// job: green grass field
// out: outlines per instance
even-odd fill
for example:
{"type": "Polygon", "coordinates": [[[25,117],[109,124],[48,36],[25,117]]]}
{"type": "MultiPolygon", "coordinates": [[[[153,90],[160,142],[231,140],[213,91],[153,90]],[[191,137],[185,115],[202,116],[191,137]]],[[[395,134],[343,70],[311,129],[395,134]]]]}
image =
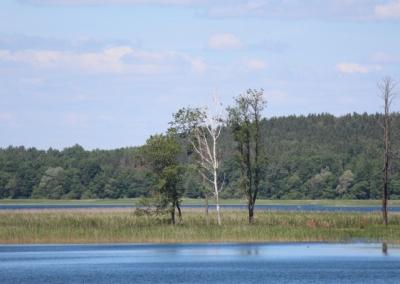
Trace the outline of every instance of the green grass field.
{"type": "Polygon", "coordinates": [[[211,213],[211,223],[207,225],[203,213],[199,210],[184,210],[182,223],[172,226],[163,217],[138,216],[134,214],[134,210],[42,210],[20,211],[0,211],[0,243],[6,244],[13,243],[159,243],[226,242],[343,242],[356,241],[400,243],[400,214],[390,214],[390,223],[386,228],[382,223],[382,219],[380,213],[326,213],[282,212],[257,212],[255,223],[250,225],[247,221],[247,214],[243,211],[223,211],[222,226],[215,225],[215,212],[211,213]]]}
{"type": "MultiPolygon", "coordinates": [[[[64,199],[60,200],[36,199],[0,199],[0,204],[46,204],[63,205],[63,204],[76,205],[134,205],[138,199],[96,199],[74,200],[68,200],[64,199]]],[[[258,205],[285,205],[296,204],[335,206],[369,206],[374,205],[378,206],[382,204],[380,200],[272,200],[260,199],[256,201],[258,205]]],[[[224,205],[246,204],[246,200],[242,199],[222,199],[220,203],[224,205]]],[[[199,199],[187,199],[183,199],[183,205],[203,205],[205,200],[199,199]]],[[[388,205],[400,206],[400,200],[390,200],[388,205]]],[[[214,200],[210,200],[209,204],[214,204],[214,200]]]]}

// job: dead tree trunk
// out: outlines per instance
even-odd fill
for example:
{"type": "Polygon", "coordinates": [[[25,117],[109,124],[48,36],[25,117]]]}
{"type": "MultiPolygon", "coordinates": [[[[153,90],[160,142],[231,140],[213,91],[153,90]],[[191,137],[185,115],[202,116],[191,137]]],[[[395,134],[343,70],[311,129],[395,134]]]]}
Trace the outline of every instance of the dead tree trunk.
{"type": "Polygon", "coordinates": [[[391,119],[390,110],[391,104],[394,98],[394,81],[389,77],[383,79],[378,85],[381,92],[381,97],[384,102],[384,118],[383,125],[384,133],[383,137],[384,149],[384,160],[383,175],[382,198],[382,211],[384,224],[387,225],[388,223],[388,207],[387,209],[388,199],[389,175],[391,154],[390,147],[390,137],[391,119]]]}

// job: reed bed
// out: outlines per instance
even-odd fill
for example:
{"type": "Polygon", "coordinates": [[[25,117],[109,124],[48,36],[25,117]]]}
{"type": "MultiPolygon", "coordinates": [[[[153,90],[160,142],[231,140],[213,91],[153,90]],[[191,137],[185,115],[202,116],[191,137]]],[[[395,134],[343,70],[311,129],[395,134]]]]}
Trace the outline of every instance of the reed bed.
{"type": "Polygon", "coordinates": [[[169,224],[166,216],[137,216],[133,210],[96,210],[56,210],[4,211],[0,212],[0,243],[7,244],[16,243],[20,244],[25,243],[187,243],[218,242],[341,242],[357,241],[400,243],[400,214],[391,214],[388,227],[383,225],[381,215],[376,213],[281,212],[267,211],[257,212],[255,222],[248,225],[247,215],[245,211],[224,211],[222,217],[223,225],[217,226],[215,212],[210,212],[210,221],[208,225],[204,213],[200,211],[183,211],[183,221],[174,226],[169,224]]]}

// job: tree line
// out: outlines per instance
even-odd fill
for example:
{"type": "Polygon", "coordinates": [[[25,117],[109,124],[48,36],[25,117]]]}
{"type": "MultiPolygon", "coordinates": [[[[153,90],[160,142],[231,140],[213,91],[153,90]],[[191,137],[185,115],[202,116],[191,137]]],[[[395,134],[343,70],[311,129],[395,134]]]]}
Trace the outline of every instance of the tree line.
{"type": "MultiPolygon", "coordinates": [[[[48,198],[55,199],[116,198],[149,196],[168,188],[176,188],[178,197],[204,198],[213,197],[218,193],[218,198],[246,198],[249,202],[249,209],[254,208],[255,198],[284,199],[378,199],[382,197],[382,154],[384,149],[382,124],[384,120],[384,114],[350,114],[338,117],[328,114],[312,114],[305,116],[293,116],[265,118],[260,116],[262,108],[254,110],[249,104],[238,97],[227,112],[227,123],[216,125],[219,132],[217,153],[218,165],[215,176],[213,166],[201,166],[208,161],[199,159],[199,151],[206,153],[207,149],[200,145],[212,141],[201,138],[210,122],[204,120],[204,110],[187,108],[179,111],[173,116],[169,133],[151,136],[145,145],[138,147],[130,147],[113,150],[94,150],[88,151],[77,145],[61,150],[52,149],[42,150],[20,146],[0,149],[0,198],[48,198]],[[192,122],[186,115],[198,115],[192,122]],[[215,192],[214,181],[217,187],[215,192]]],[[[400,175],[398,169],[396,135],[400,126],[400,114],[391,112],[391,152],[395,154],[391,164],[387,189],[389,199],[400,199],[400,175]]]]}

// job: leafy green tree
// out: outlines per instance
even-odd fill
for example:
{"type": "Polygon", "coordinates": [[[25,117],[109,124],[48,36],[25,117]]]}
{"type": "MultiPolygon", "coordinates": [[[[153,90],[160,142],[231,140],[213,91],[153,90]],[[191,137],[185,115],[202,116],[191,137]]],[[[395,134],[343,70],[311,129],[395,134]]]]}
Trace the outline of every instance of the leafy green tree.
{"type": "Polygon", "coordinates": [[[300,178],[297,174],[293,174],[284,179],[283,183],[284,185],[284,191],[283,198],[288,199],[301,199],[305,196],[301,193],[302,182],[300,178]]]}
{"type": "Polygon", "coordinates": [[[262,180],[262,167],[264,160],[264,154],[261,135],[261,115],[266,103],[263,97],[263,90],[255,90],[249,89],[246,93],[239,95],[235,100],[235,107],[228,108],[229,116],[229,124],[235,141],[237,145],[238,158],[240,162],[241,175],[241,179],[240,183],[247,197],[248,202],[249,222],[252,223],[254,218],[254,210],[258,194],[262,180]]]}
{"type": "Polygon", "coordinates": [[[42,177],[40,182],[37,188],[35,188],[32,194],[34,198],[40,198],[59,199],[63,196],[64,192],[64,184],[65,172],[63,168],[59,167],[51,168],[48,168],[42,177]]]}
{"type": "Polygon", "coordinates": [[[150,166],[154,172],[156,179],[154,186],[154,194],[159,197],[159,206],[162,208],[169,208],[172,224],[176,224],[175,211],[177,208],[179,216],[181,220],[181,214],[180,203],[184,192],[182,183],[183,177],[183,168],[179,165],[177,157],[181,150],[179,143],[178,143],[174,134],[169,133],[166,135],[155,135],[150,137],[147,141],[144,150],[145,155],[150,166]]]}
{"type": "Polygon", "coordinates": [[[338,194],[340,198],[342,198],[349,195],[349,191],[354,181],[354,175],[351,170],[347,170],[343,172],[343,173],[339,178],[339,183],[336,188],[337,194],[338,194]]]}
{"type": "Polygon", "coordinates": [[[312,199],[326,199],[333,198],[335,195],[334,184],[335,186],[335,177],[332,173],[328,168],[323,168],[325,169],[321,169],[320,173],[317,174],[308,180],[307,184],[308,196],[312,199]]]}
{"type": "Polygon", "coordinates": [[[5,172],[1,171],[0,172],[0,198],[8,198],[10,195],[8,188],[6,187],[8,183],[9,179],[9,174],[5,172]]]}

